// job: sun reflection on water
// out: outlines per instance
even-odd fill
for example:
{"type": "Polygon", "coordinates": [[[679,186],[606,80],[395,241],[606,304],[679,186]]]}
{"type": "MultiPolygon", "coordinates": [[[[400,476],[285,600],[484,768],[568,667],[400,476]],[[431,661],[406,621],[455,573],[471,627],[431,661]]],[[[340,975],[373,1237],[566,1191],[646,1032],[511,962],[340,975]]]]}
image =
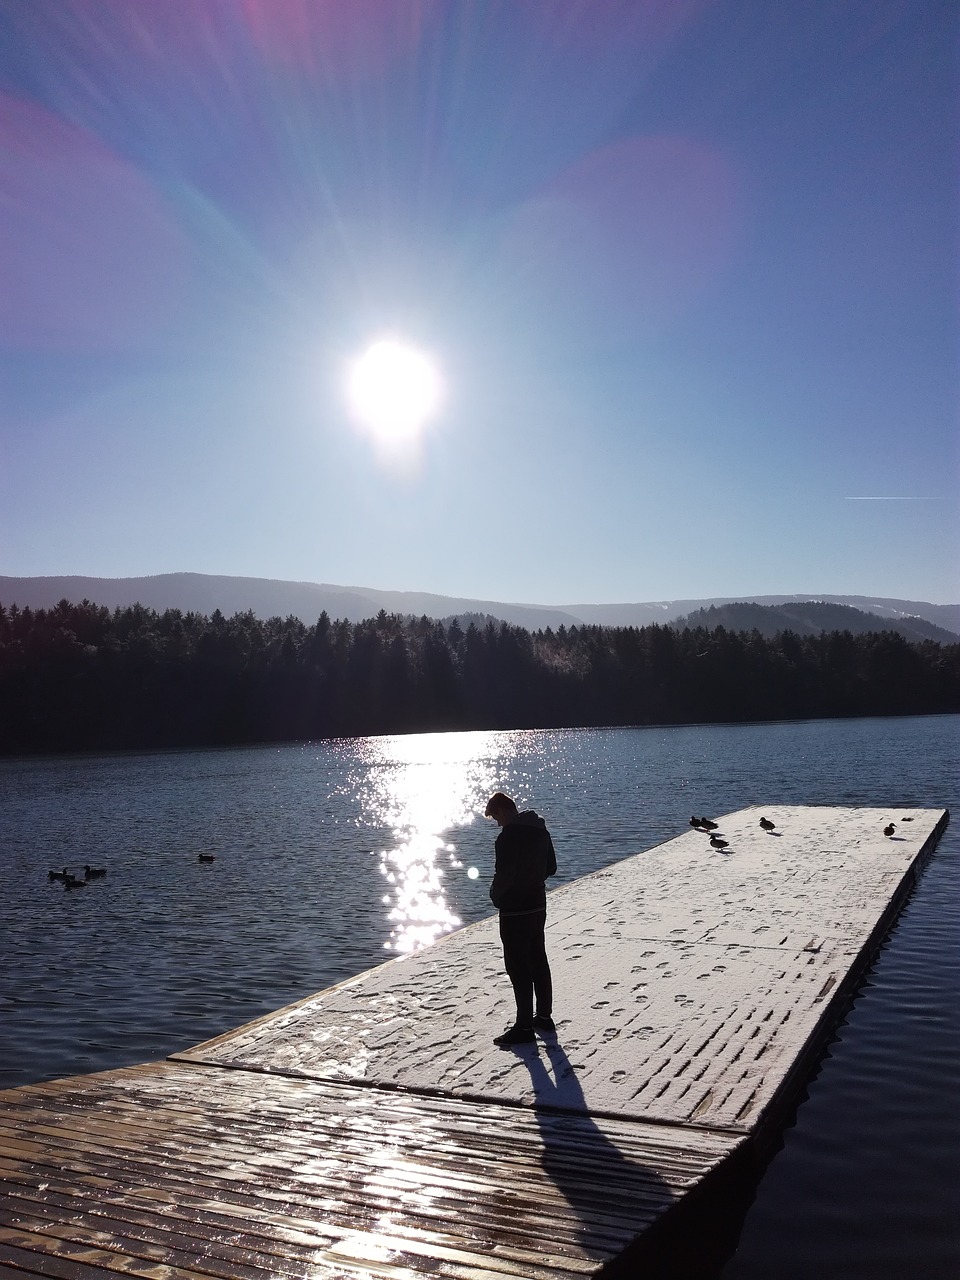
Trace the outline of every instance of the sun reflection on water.
{"type": "Polygon", "coordinates": [[[483,802],[494,786],[499,735],[472,732],[397,736],[366,740],[365,762],[367,769],[360,797],[365,821],[391,828],[394,844],[379,851],[380,869],[388,887],[383,899],[391,929],[386,949],[405,954],[430,944],[462,923],[449,907],[444,888],[445,875],[463,870],[456,846],[447,837],[451,829],[471,825],[482,812],[483,802]]]}

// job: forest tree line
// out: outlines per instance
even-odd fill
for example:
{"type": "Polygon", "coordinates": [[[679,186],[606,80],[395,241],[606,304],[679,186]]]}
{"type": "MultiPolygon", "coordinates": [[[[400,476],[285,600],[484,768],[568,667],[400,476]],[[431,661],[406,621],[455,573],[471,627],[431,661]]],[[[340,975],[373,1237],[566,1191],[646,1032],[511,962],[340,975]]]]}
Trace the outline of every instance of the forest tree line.
{"type": "Polygon", "coordinates": [[[532,728],[712,722],[960,712],[960,644],[910,643],[892,631],[857,635],[843,631],[807,636],[703,628],[571,626],[535,631],[491,620],[480,626],[385,614],[356,624],[323,615],[310,627],[295,617],[259,619],[251,611],[231,617],[132,606],[118,609],[63,601],[50,610],[0,606],[0,752],[17,753],[197,746],[459,729],[532,728]]]}

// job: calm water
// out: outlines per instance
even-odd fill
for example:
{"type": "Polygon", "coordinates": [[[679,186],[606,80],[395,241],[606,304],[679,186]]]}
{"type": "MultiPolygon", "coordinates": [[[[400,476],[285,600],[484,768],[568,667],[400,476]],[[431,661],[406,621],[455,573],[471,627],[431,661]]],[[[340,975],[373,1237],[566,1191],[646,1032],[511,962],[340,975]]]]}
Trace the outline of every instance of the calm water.
{"type": "MultiPolygon", "coordinates": [[[[478,816],[491,790],[505,789],[545,813],[558,849],[563,883],[683,831],[691,813],[720,813],[752,804],[804,803],[947,807],[960,812],[960,717],[762,725],[429,735],[216,751],[0,762],[0,849],[5,879],[0,911],[0,1087],[144,1061],[196,1043],[490,913],[485,885],[466,876],[469,866],[490,867],[494,830],[478,816]],[[48,880],[47,870],[86,864],[108,867],[107,878],[73,893],[48,880]]],[[[759,1186],[723,1280],[846,1278],[955,1280],[960,1273],[960,818],[956,817],[888,940],[759,1186]]]]}

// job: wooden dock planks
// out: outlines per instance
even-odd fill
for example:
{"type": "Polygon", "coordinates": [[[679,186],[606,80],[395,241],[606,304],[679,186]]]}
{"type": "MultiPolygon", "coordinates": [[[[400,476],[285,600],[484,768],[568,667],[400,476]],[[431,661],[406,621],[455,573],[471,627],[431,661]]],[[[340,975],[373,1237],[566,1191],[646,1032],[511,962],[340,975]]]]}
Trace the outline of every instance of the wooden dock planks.
{"type": "Polygon", "coordinates": [[[460,1101],[169,1062],[29,1087],[0,1094],[0,1264],[49,1274],[94,1275],[89,1267],[153,1276],[324,1276],[333,1275],[481,1277],[590,1275],[604,1259],[615,1256],[739,1144],[728,1136],[703,1133],[693,1143],[679,1130],[460,1101]],[[47,1270],[47,1254],[76,1268],[66,1273],[47,1270]]]}
{"type": "Polygon", "coordinates": [[[0,1275],[206,1277],[327,1276],[494,1278],[591,1276],[649,1237],[649,1228],[748,1156],[761,1134],[776,1124],[948,818],[943,811],[796,808],[764,811],[778,823],[776,835],[760,830],[758,809],[723,818],[724,852],[695,830],[550,894],[548,942],[558,996],[558,1037],[507,1053],[490,1044],[511,1013],[494,921],[484,922],[169,1060],[0,1093],[0,1275]],[[898,823],[895,839],[881,833],[891,816],[898,823]]]}

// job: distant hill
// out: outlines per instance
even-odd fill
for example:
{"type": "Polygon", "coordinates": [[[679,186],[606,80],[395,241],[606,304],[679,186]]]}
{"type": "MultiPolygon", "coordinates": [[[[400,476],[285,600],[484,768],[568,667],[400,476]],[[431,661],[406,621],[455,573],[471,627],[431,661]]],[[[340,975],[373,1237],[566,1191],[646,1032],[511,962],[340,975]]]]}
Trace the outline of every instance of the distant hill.
{"type": "Polygon", "coordinates": [[[561,609],[533,605],[507,604],[422,593],[255,578],[183,573],[134,578],[48,577],[0,578],[0,603],[48,609],[64,598],[75,604],[85,599],[112,609],[138,603],[161,612],[170,607],[210,615],[218,608],[226,617],[250,610],[260,618],[295,616],[311,626],[325,610],[330,618],[358,622],[375,616],[380,611],[439,619],[469,613],[484,613],[529,629],[576,625],[581,619],[561,609]]]}
{"type": "Polygon", "coordinates": [[[173,573],[146,577],[104,578],[73,576],[27,577],[0,577],[0,604],[49,609],[63,598],[75,604],[85,599],[112,609],[138,603],[161,612],[170,607],[210,615],[218,608],[227,617],[250,610],[260,618],[295,616],[310,626],[324,610],[331,617],[356,622],[374,616],[380,611],[441,619],[470,614],[487,615],[532,630],[584,624],[636,626],[670,622],[704,609],[745,602],[765,606],[791,606],[813,602],[843,605],[887,619],[911,624],[919,619],[949,632],[951,641],[960,636],[960,606],[859,596],[797,595],[707,598],[634,603],[547,606],[452,597],[428,593],[391,591],[362,587],[190,573],[173,573]]]}
{"type": "Polygon", "coordinates": [[[721,626],[731,631],[758,631],[764,638],[771,639],[780,632],[791,631],[798,635],[818,635],[824,632],[843,631],[859,634],[892,630],[912,642],[931,640],[941,643],[956,643],[958,638],[954,633],[918,617],[884,617],[847,605],[818,601],[809,601],[785,605],[765,605],[749,602],[732,603],[700,609],[670,623],[676,627],[704,628],[711,630],[721,626]]]}
{"type": "Polygon", "coordinates": [[[954,640],[960,635],[960,604],[942,605],[920,601],[823,593],[818,594],[768,595],[748,595],[702,599],[686,599],[630,604],[567,605],[563,607],[584,621],[607,625],[645,625],[670,622],[704,608],[717,607],[738,603],[750,603],[768,606],[778,606],[812,602],[845,605],[888,619],[905,619],[920,618],[952,633],[954,640]]]}

